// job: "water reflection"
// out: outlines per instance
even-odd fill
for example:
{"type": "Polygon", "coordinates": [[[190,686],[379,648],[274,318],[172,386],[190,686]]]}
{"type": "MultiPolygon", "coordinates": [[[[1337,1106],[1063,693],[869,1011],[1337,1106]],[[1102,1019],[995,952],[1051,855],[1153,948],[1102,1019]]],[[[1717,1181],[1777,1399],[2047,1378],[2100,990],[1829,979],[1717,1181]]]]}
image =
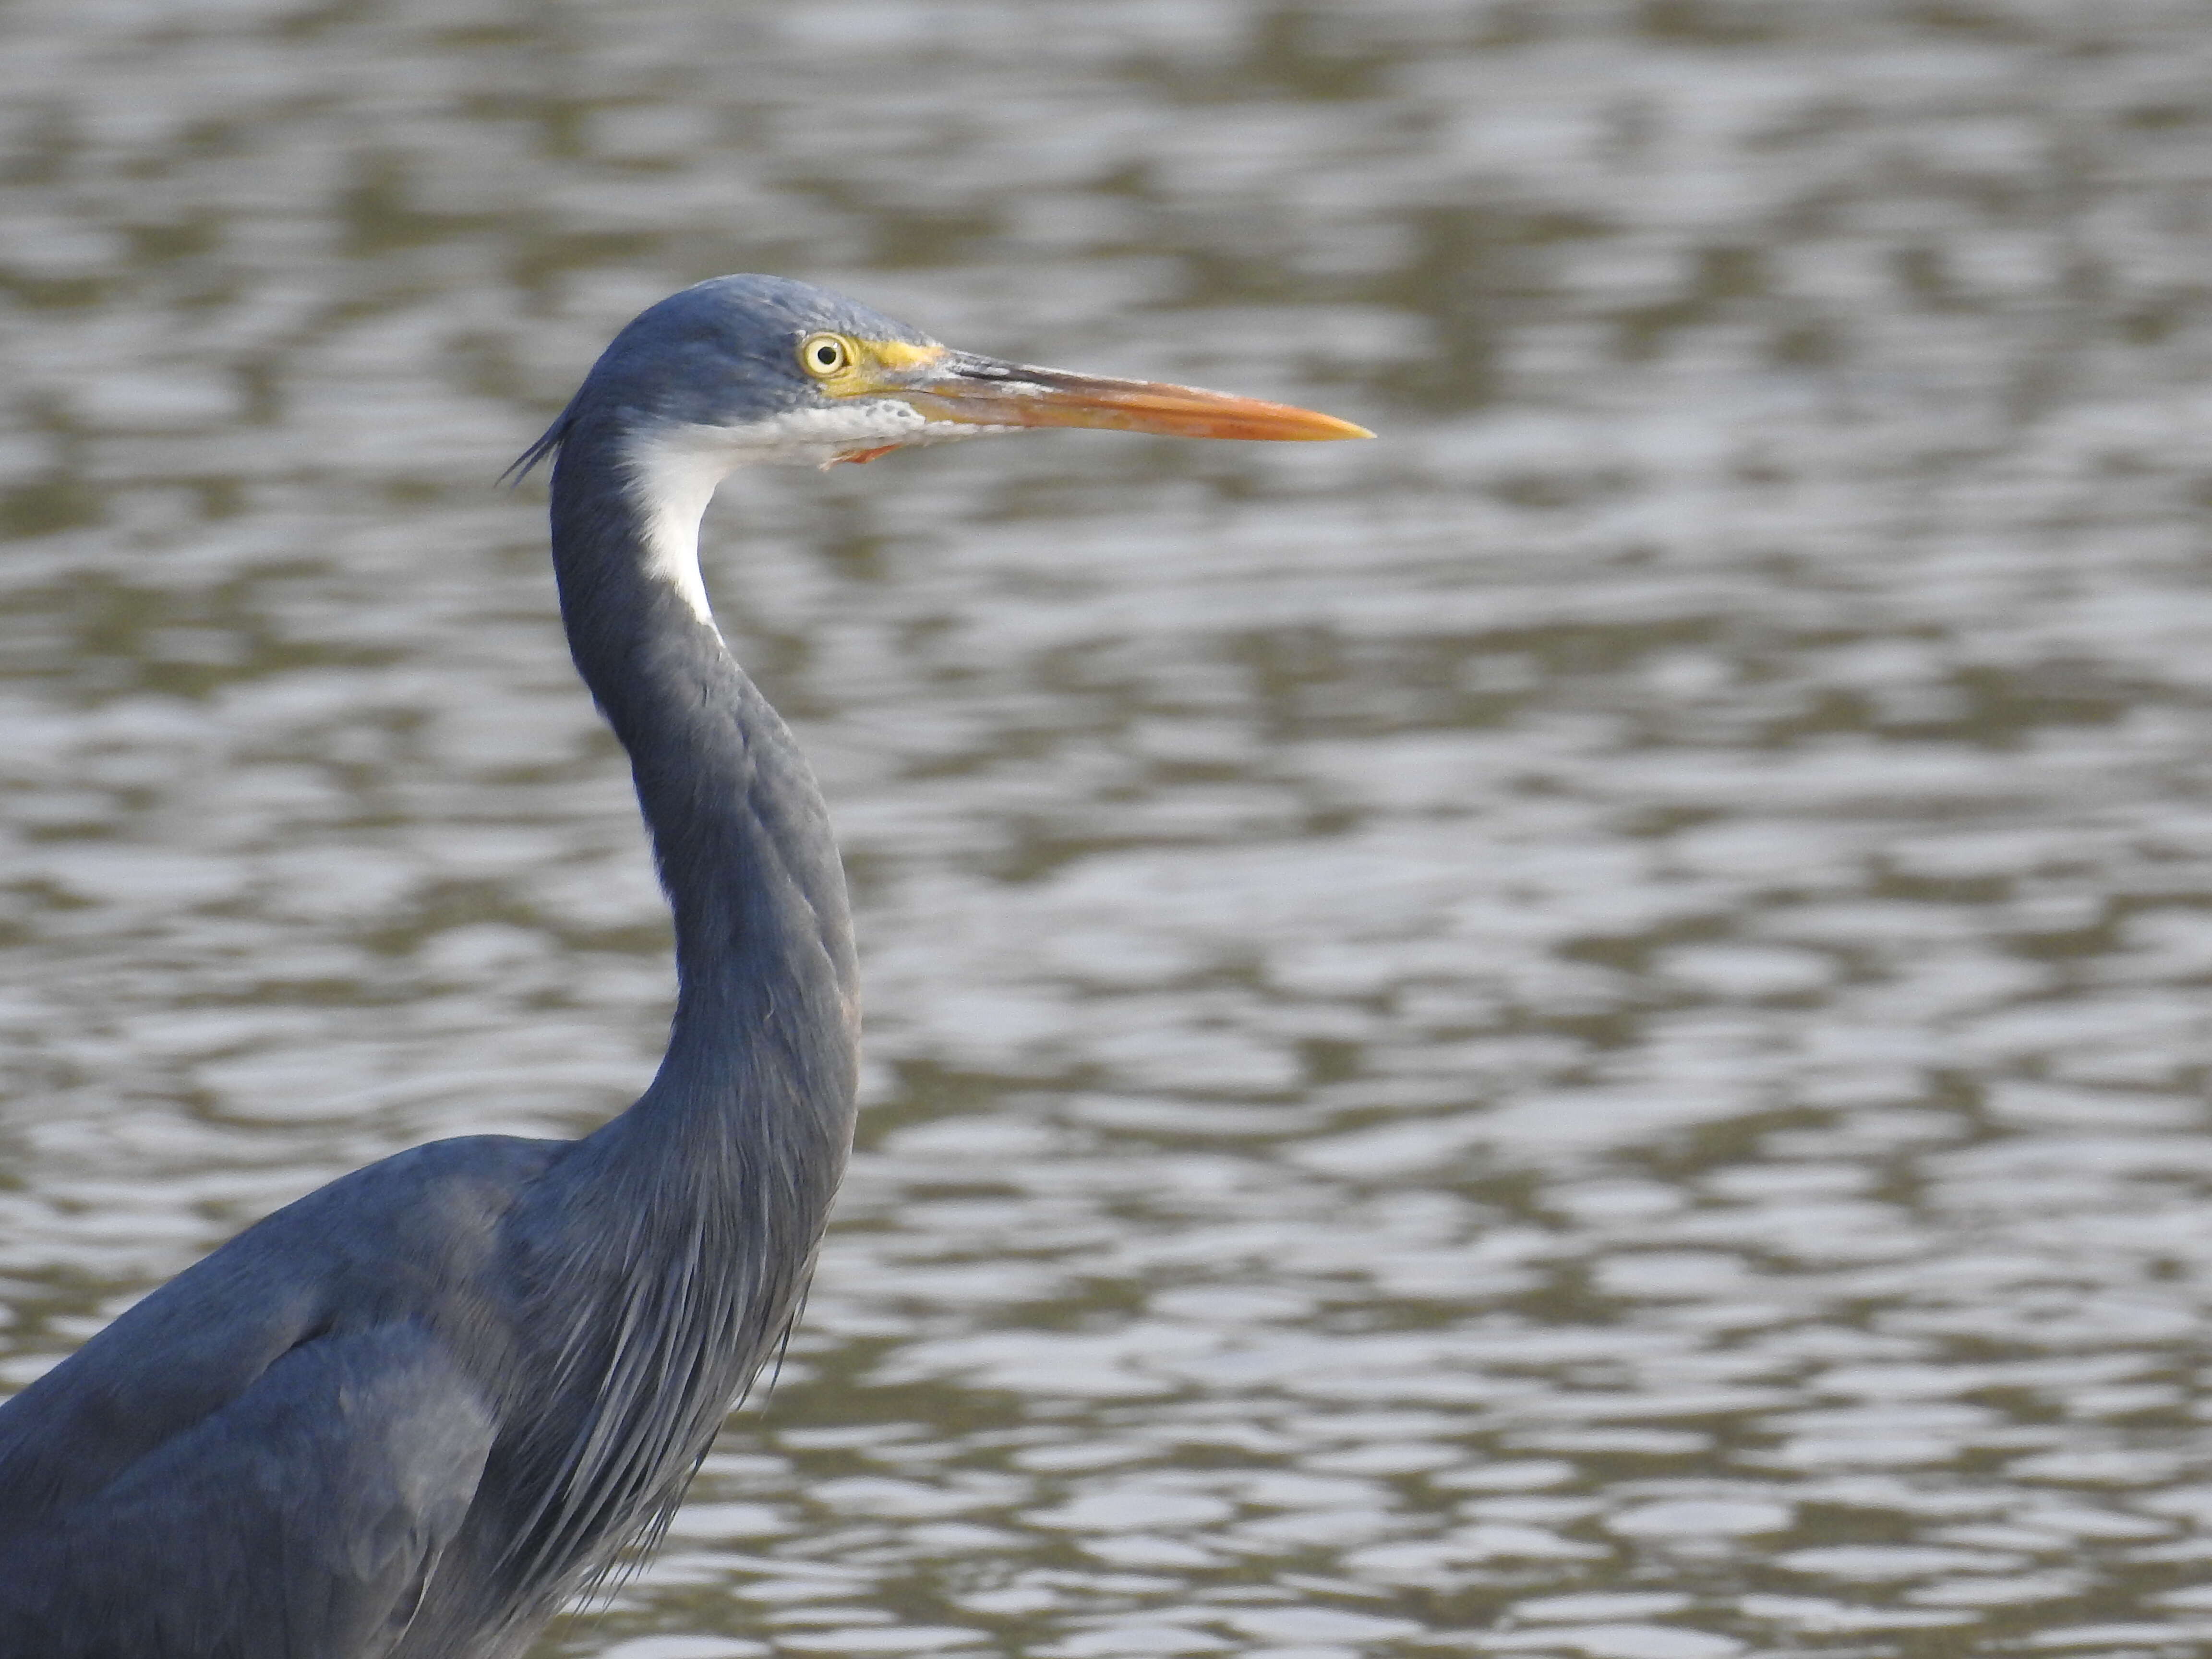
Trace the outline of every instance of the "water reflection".
{"type": "Polygon", "coordinates": [[[743,483],[720,513],[715,586],[734,635],[817,759],[849,849],[869,969],[871,1112],[805,1334],[766,1413],[740,1420],[649,1571],[544,1650],[639,1659],[1015,1650],[1048,1659],[1488,1652],[1680,1659],[1757,1652],[2191,1654],[2212,1635],[2212,1483],[2197,1396],[2212,1229],[2202,1084],[2212,1060],[2212,816],[2205,807],[2205,131],[2212,36],[2172,5],[1365,4],[305,6],[18,6],[0,22],[0,503],[8,1103],[0,1118],[0,1377],[18,1383],[237,1225],[345,1167],[434,1134],[574,1132],[629,1097],[657,1052],[668,991],[664,927],[617,757],[567,673],[532,501],[487,488],[618,323],[678,283],[746,267],[828,281],[977,349],[1291,396],[1371,423],[1387,442],[1284,453],[1063,437],[743,483]]]}

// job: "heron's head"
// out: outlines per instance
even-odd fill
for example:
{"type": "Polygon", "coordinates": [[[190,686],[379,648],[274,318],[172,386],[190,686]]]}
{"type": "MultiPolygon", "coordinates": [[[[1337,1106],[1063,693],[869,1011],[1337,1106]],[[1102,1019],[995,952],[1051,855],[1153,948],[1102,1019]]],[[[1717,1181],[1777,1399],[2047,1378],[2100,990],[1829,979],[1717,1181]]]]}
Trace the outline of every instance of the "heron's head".
{"type": "Polygon", "coordinates": [[[720,473],[746,464],[864,460],[902,446],[1042,427],[1089,427],[1200,437],[1312,440],[1370,436],[1362,428],[1308,410],[1181,386],[1082,375],[1013,364],[949,349],[914,329],[829,291],[789,279],[742,274],[708,280],[654,305],[629,324],[607,349],[541,451],[563,441],[573,419],[610,420],[620,428],[637,465],[656,471],[674,465],[720,473]]]}

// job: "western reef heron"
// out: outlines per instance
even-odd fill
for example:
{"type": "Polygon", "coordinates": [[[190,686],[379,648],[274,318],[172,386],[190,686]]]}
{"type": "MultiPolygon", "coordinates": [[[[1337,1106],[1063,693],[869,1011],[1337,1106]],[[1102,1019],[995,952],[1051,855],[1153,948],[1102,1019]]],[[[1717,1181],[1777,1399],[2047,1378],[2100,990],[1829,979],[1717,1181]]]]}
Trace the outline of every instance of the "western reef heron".
{"type": "Polygon", "coordinates": [[[664,1528],[724,1418],[786,1334],[807,1280],[854,1128],[859,1002],[844,880],[822,797],[790,732],[731,655],[711,614],[697,557],[701,517],[720,478],[749,463],[861,461],[899,447],[1052,425],[1224,438],[1327,439],[1368,435],[1325,415],[1173,386],[1087,377],[968,356],[821,289],[781,278],[733,275],[698,284],[651,307],[622,331],[518,471],[551,457],[551,550],[573,660],[627,753],[674,923],[679,988],[665,1059],[636,1103],[574,1142],[482,1135],[419,1146],[341,1178],[267,1217],[131,1308],[0,1408],[0,1659],[510,1659],[562,1604],[664,1528]]]}

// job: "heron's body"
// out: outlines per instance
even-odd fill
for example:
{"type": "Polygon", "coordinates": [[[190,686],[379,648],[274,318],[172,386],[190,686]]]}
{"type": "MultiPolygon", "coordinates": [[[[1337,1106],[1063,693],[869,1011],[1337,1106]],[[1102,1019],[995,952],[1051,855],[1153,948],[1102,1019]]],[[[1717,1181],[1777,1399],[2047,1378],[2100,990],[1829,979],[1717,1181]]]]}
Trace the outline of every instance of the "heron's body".
{"type": "MultiPolygon", "coordinates": [[[[556,450],[552,539],[564,622],[578,668],[627,751],[675,920],[680,991],[666,1058],[644,1096],[598,1132],[574,1142],[476,1137],[420,1146],[342,1178],[266,1218],[140,1303],[0,1409],[0,1659],[495,1659],[518,1653],[566,1597],[665,1521],[726,1413],[781,1340],[800,1298],[851,1139],[859,1008],[844,884],[822,798],[788,731],[732,659],[707,609],[696,555],[698,522],[716,479],[746,460],[863,459],[885,447],[1018,425],[1088,423],[1194,431],[1274,407],[966,360],[831,295],[769,278],[723,278],[666,301],[624,331],[534,455],[556,450]],[[830,339],[848,356],[799,360],[830,339]]],[[[1338,430],[1254,430],[1222,435],[1352,435],[1338,430]]]]}

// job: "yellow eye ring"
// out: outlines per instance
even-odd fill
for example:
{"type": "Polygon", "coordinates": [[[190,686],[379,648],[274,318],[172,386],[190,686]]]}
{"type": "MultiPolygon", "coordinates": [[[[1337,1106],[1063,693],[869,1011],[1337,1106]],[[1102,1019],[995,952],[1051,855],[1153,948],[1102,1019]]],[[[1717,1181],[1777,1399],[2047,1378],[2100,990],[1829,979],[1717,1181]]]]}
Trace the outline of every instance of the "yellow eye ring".
{"type": "Polygon", "coordinates": [[[852,367],[857,354],[852,342],[835,333],[816,333],[806,337],[799,345],[799,356],[802,368],[815,378],[830,378],[852,367]]]}

